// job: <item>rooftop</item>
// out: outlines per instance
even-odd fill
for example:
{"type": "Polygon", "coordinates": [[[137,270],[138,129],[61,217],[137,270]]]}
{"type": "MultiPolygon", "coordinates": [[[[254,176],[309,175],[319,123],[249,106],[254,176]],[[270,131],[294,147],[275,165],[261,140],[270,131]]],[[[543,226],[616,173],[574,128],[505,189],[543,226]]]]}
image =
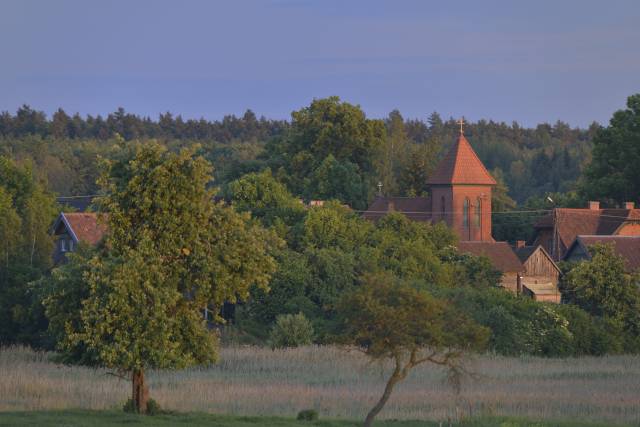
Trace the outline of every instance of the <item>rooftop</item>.
{"type": "Polygon", "coordinates": [[[461,132],[455,143],[446,155],[440,162],[434,172],[427,181],[427,184],[434,185],[461,184],[496,185],[496,181],[488,172],[465,137],[461,132]]]}

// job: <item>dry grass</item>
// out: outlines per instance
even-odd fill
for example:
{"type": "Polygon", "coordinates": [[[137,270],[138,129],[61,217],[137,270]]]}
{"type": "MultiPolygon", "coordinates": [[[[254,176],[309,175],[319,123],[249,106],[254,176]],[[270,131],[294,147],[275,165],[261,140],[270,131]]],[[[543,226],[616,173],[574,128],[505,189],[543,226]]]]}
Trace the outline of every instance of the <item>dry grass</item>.
{"type": "MultiPolygon", "coordinates": [[[[445,376],[441,369],[429,366],[417,367],[405,382],[399,386],[380,418],[440,420],[456,416],[456,406],[466,416],[491,415],[521,416],[542,419],[572,419],[640,423],[640,357],[632,356],[568,359],[516,358],[484,356],[471,362],[472,369],[482,377],[464,384],[461,398],[457,399],[443,380],[445,376]]],[[[197,411],[249,415],[273,415],[294,416],[301,409],[316,408],[323,417],[361,419],[383,390],[386,368],[369,364],[359,353],[348,353],[332,347],[312,347],[280,351],[251,347],[223,348],[220,363],[211,367],[172,372],[150,372],[151,394],[163,407],[180,411],[197,411]]],[[[120,407],[129,394],[129,383],[107,375],[103,371],[57,365],[48,361],[47,355],[20,348],[0,349],[0,411],[64,409],[74,408],[105,409],[120,407]]]]}

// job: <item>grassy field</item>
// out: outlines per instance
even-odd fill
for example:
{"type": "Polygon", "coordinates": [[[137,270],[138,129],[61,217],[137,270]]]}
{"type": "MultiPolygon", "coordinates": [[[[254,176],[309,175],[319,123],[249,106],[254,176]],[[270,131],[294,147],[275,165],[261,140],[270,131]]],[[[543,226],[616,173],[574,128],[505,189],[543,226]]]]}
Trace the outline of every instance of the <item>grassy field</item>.
{"type": "MultiPolygon", "coordinates": [[[[76,411],[21,412],[0,413],[0,427],[9,426],[56,426],[75,427],[88,426],[97,427],[120,426],[124,425],[165,427],[180,425],[195,427],[306,427],[361,427],[361,421],[332,420],[320,420],[312,422],[298,421],[290,418],[276,417],[252,417],[230,416],[207,414],[181,414],[161,415],[152,417],[129,415],[121,412],[105,411],[76,411]]],[[[597,423],[599,424],[572,421],[548,422],[533,421],[514,418],[492,417],[466,420],[452,424],[433,421],[415,421],[384,420],[374,423],[378,427],[446,427],[450,425],[459,427],[605,427],[609,424],[597,423]]]]}
{"type": "MultiPolygon", "coordinates": [[[[579,425],[586,421],[635,425],[640,424],[640,357],[628,356],[570,359],[508,358],[485,356],[471,362],[470,366],[480,377],[464,382],[461,396],[456,397],[444,380],[444,372],[437,367],[421,366],[398,388],[381,414],[380,419],[444,421],[461,417],[519,417],[544,420],[574,420],[579,425]]],[[[294,417],[302,409],[315,408],[323,419],[361,420],[383,390],[386,367],[368,364],[359,353],[348,353],[332,347],[311,347],[282,351],[251,347],[223,348],[220,363],[212,367],[173,372],[150,372],[151,396],[167,409],[181,412],[225,414],[229,415],[294,417]]],[[[57,365],[50,362],[47,355],[20,348],[0,349],[0,410],[5,412],[0,418],[0,424],[8,419],[18,424],[21,415],[5,413],[10,411],[93,410],[108,410],[103,417],[127,417],[114,411],[121,408],[130,391],[129,383],[107,375],[104,371],[57,365]]],[[[298,425],[290,420],[279,420],[277,425],[298,425]]],[[[73,417],[76,412],[62,412],[60,416],[73,417]]],[[[83,425],[65,421],[57,424],[83,425]]],[[[49,411],[43,417],[52,416],[49,411]]]]}

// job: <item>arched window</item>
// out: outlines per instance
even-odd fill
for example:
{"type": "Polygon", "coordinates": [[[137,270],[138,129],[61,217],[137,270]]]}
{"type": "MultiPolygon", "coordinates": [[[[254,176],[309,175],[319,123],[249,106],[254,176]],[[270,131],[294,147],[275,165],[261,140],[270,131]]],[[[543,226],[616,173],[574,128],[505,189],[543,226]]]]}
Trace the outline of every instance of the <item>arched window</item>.
{"type": "Polygon", "coordinates": [[[475,207],[475,219],[474,224],[476,227],[480,227],[481,221],[481,212],[482,208],[481,203],[481,199],[479,196],[477,199],[477,203],[475,207]]]}
{"type": "Polygon", "coordinates": [[[468,198],[465,198],[464,204],[463,207],[463,224],[464,228],[468,228],[469,226],[469,212],[470,202],[468,198]]]}
{"type": "Polygon", "coordinates": [[[445,198],[443,195],[441,198],[441,219],[444,219],[445,217],[446,210],[445,203],[445,198]]]}

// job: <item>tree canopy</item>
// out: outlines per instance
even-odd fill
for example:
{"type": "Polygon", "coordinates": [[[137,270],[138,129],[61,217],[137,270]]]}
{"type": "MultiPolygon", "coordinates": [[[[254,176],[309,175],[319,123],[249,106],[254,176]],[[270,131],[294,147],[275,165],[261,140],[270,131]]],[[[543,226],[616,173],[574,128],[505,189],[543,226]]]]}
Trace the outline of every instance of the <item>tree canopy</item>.
{"type": "MultiPolygon", "coordinates": [[[[89,294],[81,303],[79,322],[74,321],[76,314],[73,310],[64,321],[66,334],[59,347],[69,355],[81,348],[95,356],[89,361],[131,375],[135,408],[145,413],[148,394],[143,372],[155,368],[175,369],[216,361],[217,337],[207,327],[202,310],[209,307],[215,315],[224,302],[248,298],[250,286],[266,288],[271,274],[275,269],[275,262],[270,254],[271,248],[279,245],[278,238],[251,221],[247,214],[239,214],[230,207],[213,203],[213,191],[209,186],[211,179],[211,166],[205,160],[186,149],[174,154],[155,143],[125,148],[115,158],[104,163],[104,170],[100,181],[105,193],[99,200],[102,218],[108,227],[105,245],[88,262],[88,270],[82,275],[89,294]]],[[[53,312],[57,301],[64,297],[64,288],[59,288],[60,293],[49,298],[49,312],[53,312]]]]}
{"type": "Polygon", "coordinates": [[[609,126],[599,129],[593,140],[593,158],[586,171],[586,181],[582,188],[583,192],[590,198],[598,200],[610,200],[622,204],[627,201],[640,202],[640,142],[640,94],[634,94],[627,99],[627,108],[614,113],[610,121],[609,126]]]}

